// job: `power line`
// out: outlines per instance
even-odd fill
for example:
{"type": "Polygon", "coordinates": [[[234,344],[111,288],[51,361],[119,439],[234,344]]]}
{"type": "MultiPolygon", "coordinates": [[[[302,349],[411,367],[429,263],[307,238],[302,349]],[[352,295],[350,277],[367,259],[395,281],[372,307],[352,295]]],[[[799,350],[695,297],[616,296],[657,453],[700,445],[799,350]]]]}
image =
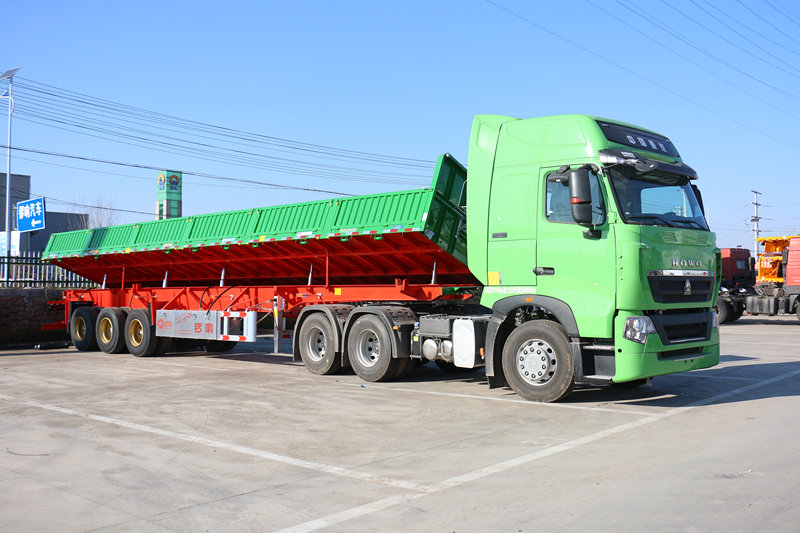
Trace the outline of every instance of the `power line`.
{"type": "Polygon", "coordinates": [[[47,99],[70,102],[72,108],[91,108],[96,113],[104,113],[128,120],[148,125],[154,124],[171,126],[190,131],[205,132],[227,140],[234,139],[271,146],[278,151],[291,151],[319,157],[337,158],[379,164],[387,164],[404,167],[428,168],[434,165],[433,161],[410,158],[338,148],[330,146],[308,143],[205,123],[147,110],[91,96],[20,77],[23,82],[22,87],[47,99]],[[59,92],[43,89],[44,86],[59,92]]]}
{"type": "MultiPolygon", "coordinates": [[[[332,194],[339,196],[352,196],[351,194],[335,191],[273,183],[242,178],[237,178],[200,172],[182,170],[183,175],[191,175],[232,182],[241,183],[253,184],[275,189],[294,190],[332,194]]],[[[18,147],[11,146],[11,150],[33,153],[50,156],[74,159],[99,163],[152,170],[162,170],[164,168],[148,165],[133,163],[120,162],[76,155],[52,152],[30,148],[18,147]]],[[[0,148],[7,148],[7,145],[0,145],[0,148]]]]}
{"type": "Polygon", "coordinates": [[[735,22],[744,28],[755,34],[759,37],[783,49],[796,55],[800,55],[800,52],[781,43],[769,37],[763,32],[759,32],[753,29],[750,25],[740,22],[725,11],[714,5],[707,0],[703,0],[706,5],[735,22]]]}
{"type": "Polygon", "coordinates": [[[768,0],[764,0],[764,2],[785,18],[796,25],[800,26],[800,22],[796,19],[792,17],[791,17],[783,11],[779,9],[773,3],[768,0]]]}
{"type": "Polygon", "coordinates": [[[616,3],[629,10],[634,14],[653,26],[663,31],[712,59],[722,64],[744,76],[754,81],[796,100],[800,100],[800,96],[769,83],[720,58],[689,40],[683,37],[678,33],[670,29],[663,23],[656,24],[651,18],[644,15],[633,5],[624,3],[620,0],[615,0],[616,3]]]}
{"type": "Polygon", "coordinates": [[[763,17],[757,12],[755,11],[740,0],[736,0],[739,4],[755,16],[761,20],[776,31],[783,35],[796,44],[800,44],[800,41],[798,41],[791,36],[775,26],[770,22],[763,17]]]}
{"type": "Polygon", "coordinates": [[[728,85],[756,100],[790,117],[800,120],[800,115],[797,115],[777,105],[766,99],[762,98],[757,94],[749,91],[737,84],[733,82],[728,78],[720,75],[706,68],[689,57],[677,51],[672,47],[667,45],[645,32],[629,24],[621,18],[591,0],[586,0],[590,5],[603,12],[610,17],[615,19],[628,27],[628,29],[636,32],[693,65],[703,70],[710,75],[728,85]]]}
{"type": "MultiPolygon", "coordinates": [[[[759,60],[781,71],[796,77],[800,77],[798,74],[786,70],[777,66],[753,53],[727,38],[719,34],[712,29],[698,21],[697,19],[690,17],[665,1],[665,0],[660,1],[678,13],[692,22],[738,49],[759,60]]],[[[690,0],[692,4],[743,39],[796,72],[800,72],[800,70],[770,52],[734,29],[700,5],[694,0],[690,0]]]]}
{"type": "Polygon", "coordinates": [[[594,57],[615,67],[630,75],[640,79],[661,89],[670,94],[695,105],[696,106],[738,125],[743,128],[754,132],[788,146],[800,150],[800,145],[796,145],[789,142],[782,138],[764,132],[686,96],[670,88],[640,74],[626,67],[591,49],[585,47],[544,26],[538,24],[528,18],[521,15],[498,4],[492,0],[484,0],[489,4],[526,23],[537,28],[537,29],[571,45],[594,57]]]}

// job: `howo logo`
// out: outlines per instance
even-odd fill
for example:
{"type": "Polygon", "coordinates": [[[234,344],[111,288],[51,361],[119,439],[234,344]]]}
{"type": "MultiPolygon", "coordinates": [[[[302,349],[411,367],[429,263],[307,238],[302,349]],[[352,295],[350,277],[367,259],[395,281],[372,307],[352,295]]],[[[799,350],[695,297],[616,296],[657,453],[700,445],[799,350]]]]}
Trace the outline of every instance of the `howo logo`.
{"type": "Polygon", "coordinates": [[[703,261],[699,260],[672,259],[672,267],[701,267],[703,261]]]}

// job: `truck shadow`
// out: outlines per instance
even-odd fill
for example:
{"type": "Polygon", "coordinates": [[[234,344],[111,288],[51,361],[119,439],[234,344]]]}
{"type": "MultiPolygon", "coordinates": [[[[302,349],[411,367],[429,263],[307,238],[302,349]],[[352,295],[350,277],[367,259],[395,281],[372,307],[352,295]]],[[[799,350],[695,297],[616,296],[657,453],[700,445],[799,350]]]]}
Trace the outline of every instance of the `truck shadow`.
{"type": "Polygon", "coordinates": [[[720,325],[722,335],[726,329],[733,328],[746,328],[755,324],[766,325],[800,325],[800,320],[793,314],[787,315],[779,315],[771,317],[765,315],[747,316],[745,320],[738,320],[734,322],[725,323],[720,325]]]}
{"type": "MultiPolygon", "coordinates": [[[[800,361],[775,363],[752,363],[656,377],[648,385],[632,388],[622,386],[586,387],[576,390],[564,403],[584,404],[589,403],[609,403],[621,405],[664,407],[677,407],[719,405],[774,398],[800,396],[800,361]]],[[[739,356],[723,356],[726,361],[746,361],[754,358],[739,356]]]]}

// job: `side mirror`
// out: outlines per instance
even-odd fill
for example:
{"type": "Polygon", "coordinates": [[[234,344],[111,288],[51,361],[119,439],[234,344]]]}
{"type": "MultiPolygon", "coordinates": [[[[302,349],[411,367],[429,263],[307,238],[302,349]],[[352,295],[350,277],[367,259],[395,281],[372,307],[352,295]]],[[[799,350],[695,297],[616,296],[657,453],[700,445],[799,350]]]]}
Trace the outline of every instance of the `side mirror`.
{"type": "Polygon", "coordinates": [[[569,169],[568,173],[570,201],[573,218],[577,224],[590,226],[592,221],[592,206],[591,189],[589,177],[589,170],[585,168],[569,169]]]}

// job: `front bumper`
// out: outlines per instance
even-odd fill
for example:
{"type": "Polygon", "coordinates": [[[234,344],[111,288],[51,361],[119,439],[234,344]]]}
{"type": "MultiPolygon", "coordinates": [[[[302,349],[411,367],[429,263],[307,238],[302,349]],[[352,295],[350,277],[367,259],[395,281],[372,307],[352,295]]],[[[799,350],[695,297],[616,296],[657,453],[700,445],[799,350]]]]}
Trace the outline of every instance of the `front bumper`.
{"type": "MultiPolygon", "coordinates": [[[[690,328],[694,332],[703,330],[707,331],[707,338],[682,342],[674,337],[662,340],[663,331],[648,335],[644,344],[624,339],[622,335],[627,317],[638,315],[635,313],[621,311],[615,319],[615,373],[612,382],[622,382],[668,374],[711,367],[719,364],[719,333],[717,327],[704,327],[690,328]]],[[[698,320],[708,320],[705,315],[697,314],[698,320]]],[[[679,321],[685,324],[690,322],[684,319],[679,321]]],[[[689,339],[698,339],[694,336],[689,339]]]]}

